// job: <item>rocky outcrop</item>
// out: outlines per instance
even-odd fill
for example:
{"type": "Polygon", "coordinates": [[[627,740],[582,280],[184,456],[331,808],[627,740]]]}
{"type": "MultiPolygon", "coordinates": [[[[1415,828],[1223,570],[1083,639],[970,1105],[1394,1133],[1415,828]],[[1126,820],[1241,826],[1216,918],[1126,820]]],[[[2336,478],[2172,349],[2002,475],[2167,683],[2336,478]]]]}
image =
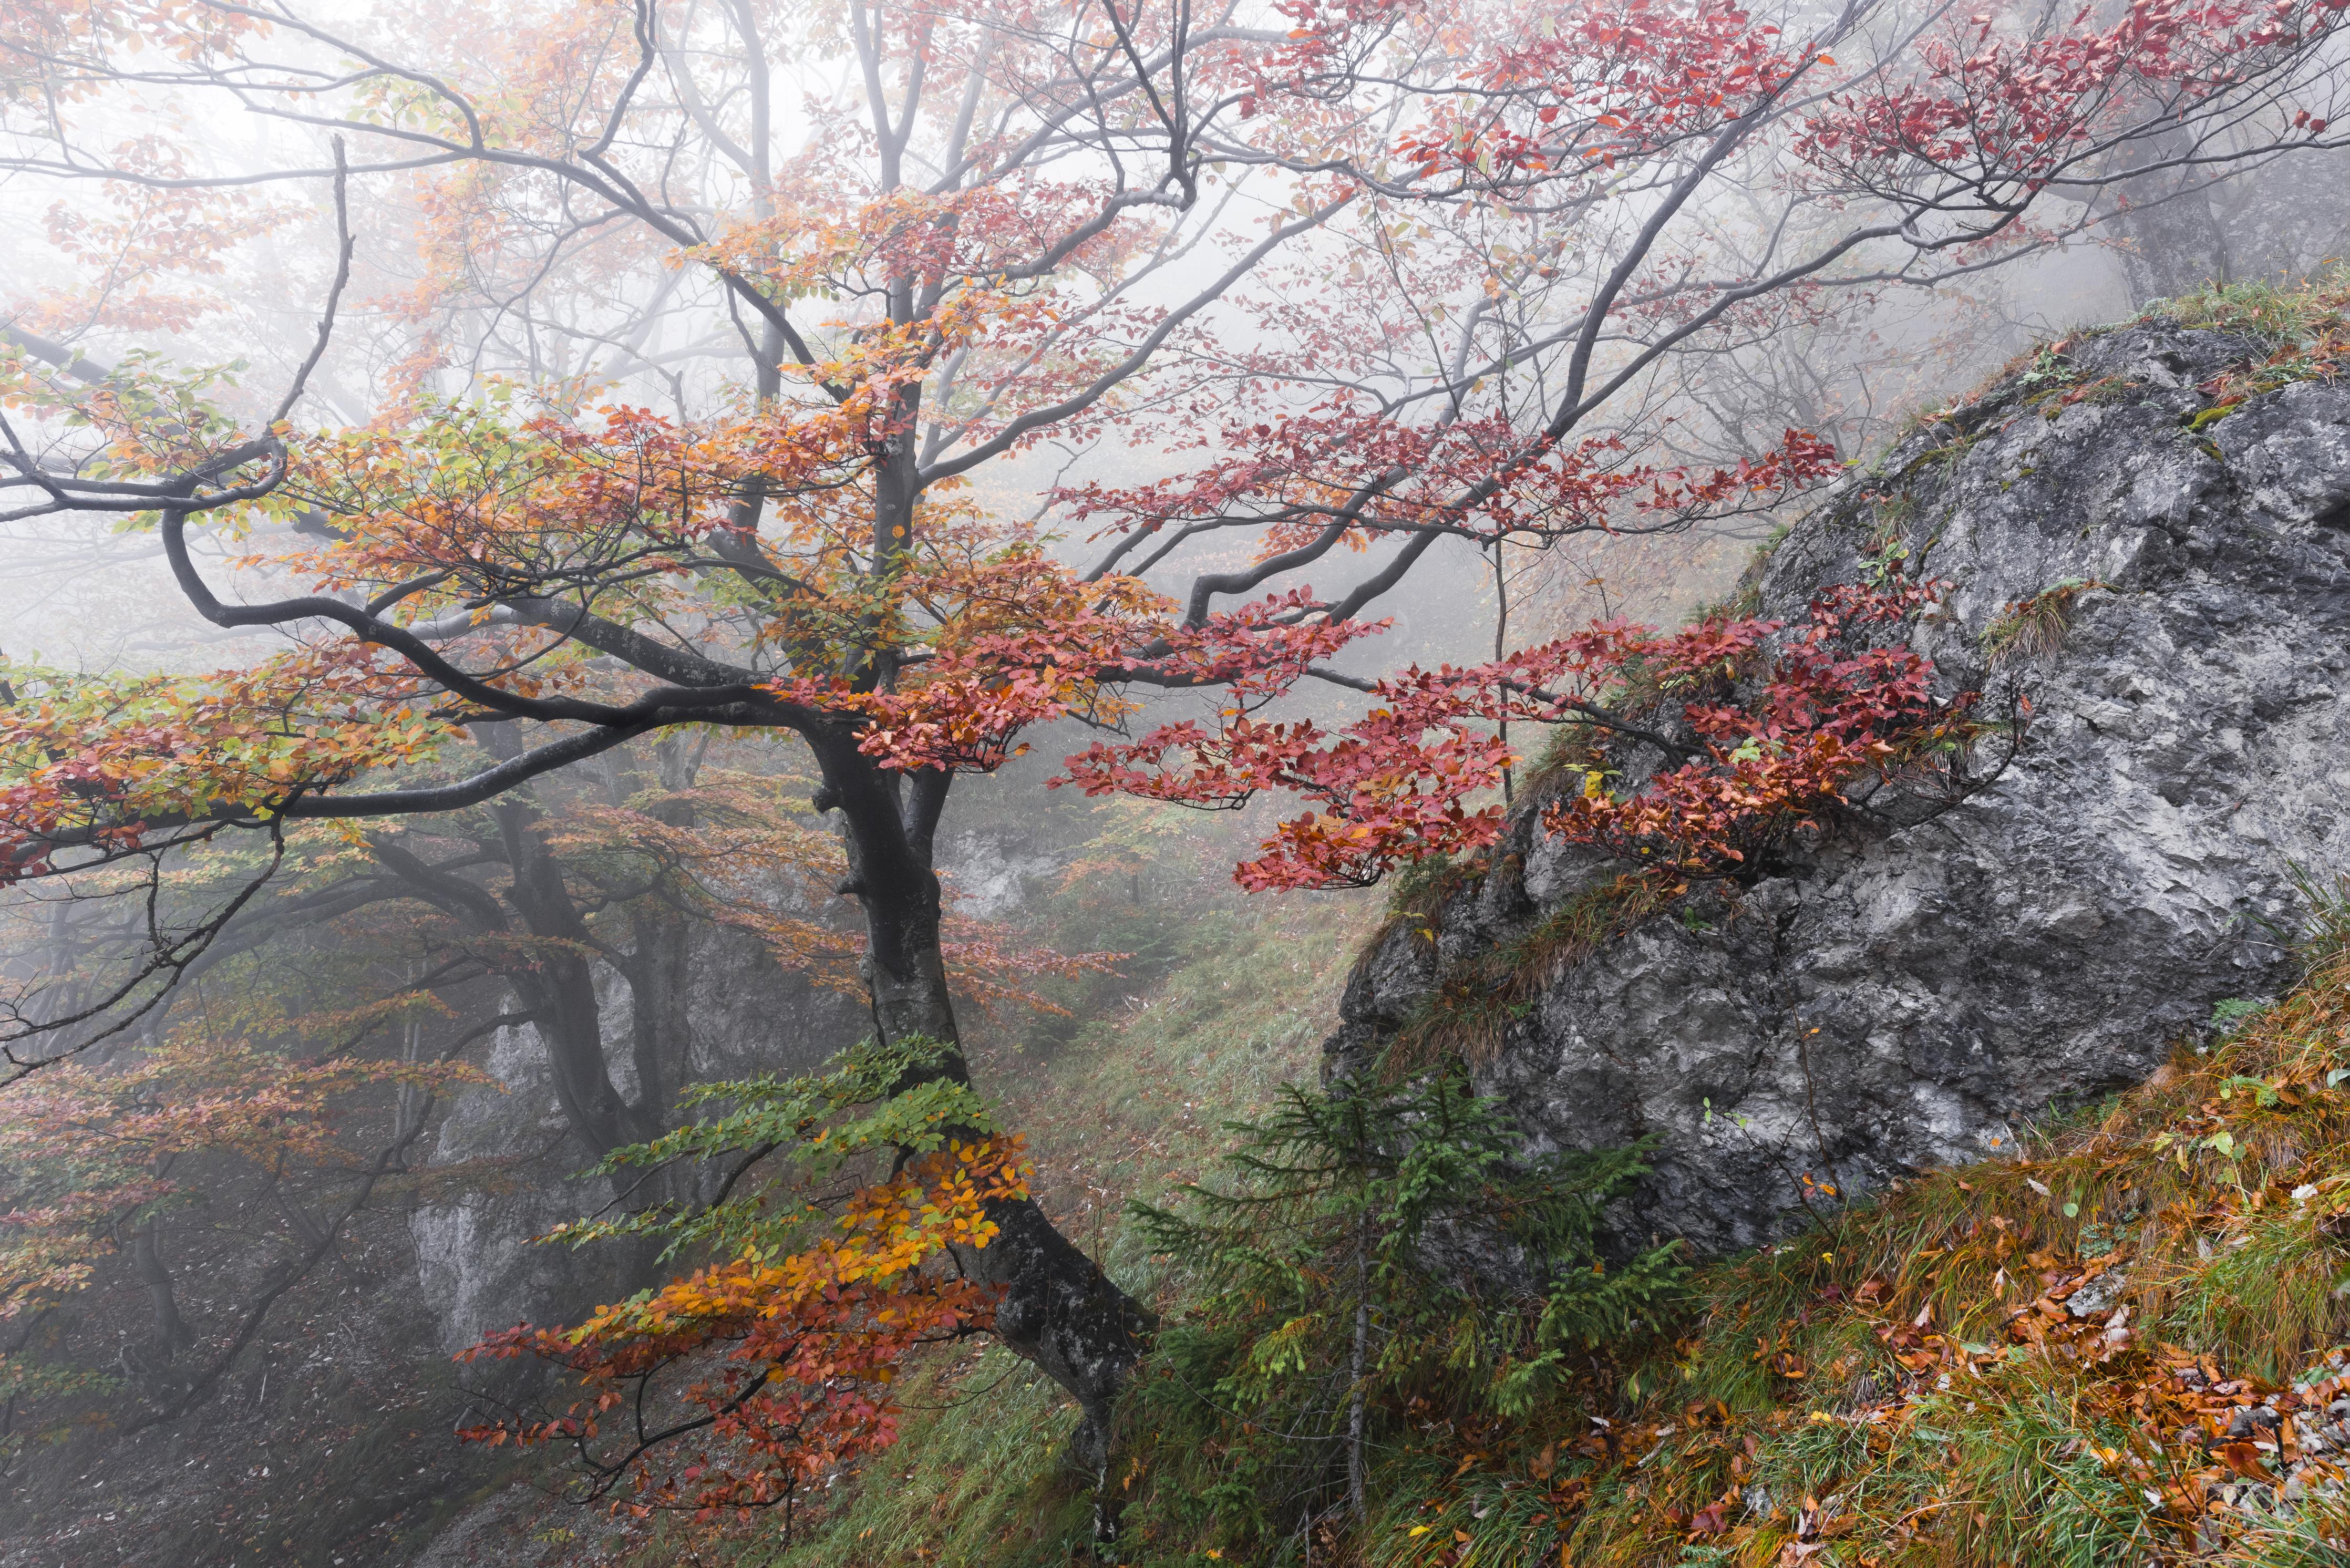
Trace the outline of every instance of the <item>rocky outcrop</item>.
{"type": "MultiPolygon", "coordinates": [[[[2210,1023],[2217,1002],[2271,995],[2290,978],[2289,934],[2304,914],[2295,881],[2350,869],[2350,386],[2311,379],[2262,394],[2216,419],[2199,384],[2268,350],[2243,337],[2144,323],[2072,342],[1965,410],[1914,433],[1801,523],[1760,571],[1762,613],[1797,620],[1822,587],[1856,577],[1868,551],[1906,546],[1910,571],[1953,586],[1911,636],[1950,691],[2020,681],[2033,716],[2020,753],[1992,787],[1906,827],[1855,821],[1737,890],[1648,919],[1546,981],[1473,1069],[1481,1090],[1505,1097],[1534,1144],[1588,1147],[1655,1138],[1654,1174],[1623,1223],[1722,1250],[1785,1234],[1821,1184],[1856,1194],[1912,1168],[1995,1154],[2022,1120],[2142,1079],[2210,1023]],[[2076,582],[2061,647],[1991,668],[1983,636],[2007,606],[2076,582]]],[[[1338,1070],[1362,1065],[1438,994],[1440,977],[1506,948],[1615,869],[1544,835],[1523,815],[1484,877],[1452,894],[1433,923],[1396,922],[1357,969],[1329,1049],[1338,1070]]]]}
{"type": "MultiPolygon", "coordinates": [[[[484,1068],[494,1083],[464,1092],[442,1123],[431,1162],[443,1173],[444,1199],[415,1209],[410,1221],[422,1293],[436,1315],[443,1344],[453,1352],[518,1322],[562,1323],[650,1282],[656,1248],[602,1243],[579,1251],[533,1243],[558,1223],[608,1210],[623,1198],[608,1179],[580,1174],[596,1160],[561,1112],[545,1045],[531,1024],[498,1030],[484,1068]]],[[[753,937],[725,928],[700,927],[694,935],[686,1038],[670,1044],[671,1081],[685,1083],[812,1071],[868,1028],[862,998],[822,989],[780,968],[753,937]]],[[[636,1095],[625,981],[601,964],[596,969],[607,1061],[623,1095],[636,1095]]]]}

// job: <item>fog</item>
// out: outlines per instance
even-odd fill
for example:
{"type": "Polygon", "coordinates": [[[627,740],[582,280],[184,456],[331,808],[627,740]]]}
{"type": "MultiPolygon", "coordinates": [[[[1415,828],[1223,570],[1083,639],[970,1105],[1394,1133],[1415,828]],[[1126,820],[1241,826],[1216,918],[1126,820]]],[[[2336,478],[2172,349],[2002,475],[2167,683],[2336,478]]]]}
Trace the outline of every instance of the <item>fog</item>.
{"type": "MultiPolygon", "coordinates": [[[[88,802],[90,818],[14,855],[0,912],[6,1076],[0,1204],[33,1237],[0,1272],[0,1469],[26,1535],[0,1563],[443,1562],[388,1542],[512,1478],[447,1433],[544,1390],[448,1356],[523,1315],[575,1314],[663,1278],[656,1246],[631,1233],[607,1267],[528,1241],[579,1216],[712,1210],[760,1159],[674,1158],[634,1187],[598,1163],[709,1116],[693,1085],[814,1071],[858,1036],[958,1040],[1013,1077],[1172,972],[1184,940],[1220,922],[1352,941],[1382,907],[1367,886],[1242,898],[1233,870],[1346,792],[1194,789],[1191,805],[1050,786],[1073,757],[1173,723],[1347,726],[1396,698],[1374,681],[1445,665],[1504,668],[1530,648],[1617,618],[1669,627],[1730,597],[1763,547],[1908,429],[2043,343],[2201,287],[2306,279],[2350,247],[2350,153],[2296,129],[2341,91],[2333,53],[2293,64],[2214,125],[2117,139],[2012,226],[1993,198],[1835,189],[1793,129],[1715,162],[1594,119],[1587,170],[1408,151],[1454,135],[1471,32],[1364,51],[1349,88],[1260,111],[1258,70],[1308,31],[1266,5],[1200,19],[1201,88],[1171,20],[1041,22],[722,5],[512,8],[345,2],[301,14],[197,5],[217,35],[181,36],[174,7],[0,45],[0,307],[14,520],[0,524],[0,698],[12,712],[10,802],[88,802]],[[951,732],[954,715],[885,706],[957,659],[1000,659],[971,702],[1064,673],[1017,642],[1038,626],[1072,641],[1117,627],[1060,700],[889,771],[751,710],[836,700],[839,724],[951,732]],[[891,824],[947,912],[915,906],[933,1008],[919,1029],[887,1012],[885,865],[852,822],[891,824]],[[1274,679],[1198,652],[1226,630],[1370,628],[1274,679]],[[458,792],[503,779],[446,809],[335,819],[299,808],[376,790],[458,792]],[[740,666],[722,718],[632,703],[740,666]],[[384,1486],[339,1513],[318,1501],[367,1445],[384,1486]],[[320,762],[303,744],[413,727],[417,741],[320,762]],[[51,711],[73,711],[113,772],[87,783],[51,711]],[[178,1498],[151,1541],[106,1490],[178,1498]],[[234,505],[134,506],[260,472],[234,505]],[[625,727],[626,739],[534,772],[540,751],[625,727]],[[191,574],[225,602],[205,613],[168,557],[184,524],[191,574]],[[307,594],[308,611],[226,628],[239,607],[307,594]],[[218,763],[161,809],[136,789],[218,763]],[[853,774],[887,809],[839,810],[853,774]],[[638,640],[578,633],[592,609],[638,640]]],[[[1906,4],[1784,7],[1785,37],[1833,36],[1862,94],[1952,10],[1906,4]]],[[[1546,741],[1515,731],[1514,790],[1546,741]]]]}

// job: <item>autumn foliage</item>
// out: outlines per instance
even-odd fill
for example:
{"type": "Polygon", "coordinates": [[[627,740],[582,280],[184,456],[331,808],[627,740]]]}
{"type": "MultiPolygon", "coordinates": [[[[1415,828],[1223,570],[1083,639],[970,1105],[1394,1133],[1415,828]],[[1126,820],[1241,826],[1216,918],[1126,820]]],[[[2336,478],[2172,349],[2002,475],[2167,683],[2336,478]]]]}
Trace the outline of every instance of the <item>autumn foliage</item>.
{"type": "MultiPolygon", "coordinates": [[[[520,930],[484,891],[421,867],[517,992],[564,965],[599,1152],[676,1168],[663,1201],[569,1235],[663,1232],[701,1272],[582,1325],[501,1341],[587,1376],[594,1407],[499,1428],[580,1445],[601,1488],[671,1438],[710,1452],[642,1496],[693,1508],[785,1500],[815,1468],[887,1442],[887,1375],[913,1345],[994,1323],[1076,1397],[1099,1446],[1143,1335],[1135,1303],[1038,1212],[956,1046],[956,981],[1016,993],[1055,961],[1010,955],[953,922],[938,850],[951,792],[1066,721],[1100,732],[1064,776],[1085,792],[1215,808],[1273,794],[1300,803],[1238,870],[1248,888],[1362,887],[1410,860],[1492,846],[1527,725],[1585,732],[1581,785],[1544,805],[1547,828],[1645,867],[1659,887],[1750,873],[1775,845],[1896,782],[1947,785],[1979,727],[1898,632],[1930,592],[1893,577],[1825,595],[1797,626],[1720,616],[1672,633],[1615,621],[1467,665],[1373,661],[1383,616],[1446,558],[1536,555],[1582,535],[1679,530],[1776,512],[1840,470],[1831,433],[1768,422],[1692,436],[1709,364],[1903,287],[1932,288],[2089,232],[2150,167],[2192,182],[2333,140],[2324,109],[2349,0],[2133,0],[2116,8],[1749,8],[1731,0],[1288,0],[1211,18],[1186,5],[688,5],[599,0],[496,13],[440,0],[309,17],[227,5],[0,4],[0,171],[58,194],[52,234],[80,283],[14,303],[0,365],[0,523],[76,526],[99,514],[156,544],[184,606],[252,655],[159,674],[0,660],[0,883],[141,864],[159,879],[200,843],[329,821],[388,863],[463,813],[494,813],[515,892],[565,929],[520,930]],[[754,930],[803,967],[863,986],[878,1038],[844,1080],[712,1087],[710,1118],[664,1131],[604,1074],[587,954],[595,949],[547,835],[587,884],[597,860],[650,862],[681,909],[754,930]],[[741,778],[601,805],[556,829],[518,794],[645,740],[703,732],[788,743],[816,778],[809,811],[838,818],[838,865],[741,778]],[[93,361],[81,340],[165,329],[232,339],[221,279],[253,238],[316,231],[297,292],[319,317],[271,348],[281,375],[176,367],[141,343],[93,361]],[[213,110],[260,115],[256,171],[217,171],[178,131],[213,110]],[[754,904],[768,876],[858,906],[860,938],[754,904]]],[[[20,1014],[0,1028],[13,1069],[48,1071],[120,1025],[20,1014]]],[[[148,1005],[229,919],[159,936],[148,1005]]]]}
{"type": "Polygon", "coordinates": [[[98,1072],[70,1064],[8,1090],[0,1121],[0,1324],[52,1306],[88,1283],[98,1260],[120,1249],[123,1236],[192,1195],[188,1170],[206,1159],[229,1159],[264,1172],[286,1172],[305,1165],[352,1168],[360,1162],[337,1135],[354,1092],[376,1085],[423,1089],[478,1080],[478,1072],[460,1064],[353,1059],[292,1062],[244,1042],[172,1041],[123,1071],[98,1072]]]}
{"type": "Polygon", "coordinates": [[[464,1353],[464,1360],[536,1356],[577,1377],[584,1397],[561,1415],[465,1429],[460,1436],[477,1442],[567,1443],[577,1449],[595,1496],[608,1494],[634,1510],[756,1508],[784,1504],[842,1463],[890,1447],[898,1434],[889,1389],[914,1349],[987,1330],[998,1291],[931,1268],[948,1248],[984,1249],[996,1233],[985,1206],[1028,1192],[1014,1137],[949,1144],[849,1194],[830,1234],[771,1262],[752,1251],[596,1313],[571,1329],[515,1327],[464,1353]],[[650,1449],[681,1444],[651,1468],[639,1463],[650,1449]]]}
{"type": "Polygon", "coordinates": [[[1617,644],[1613,666],[1619,671],[1635,663],[1665,700],[1688,693],[1679,712],[1695,742],[1680,759],[1628,790],[1608,788],[1601,770],[1586,771],[1583,789],[1544,809],[1546,829],[1634,862],[1668,885],[1752,872],[1762,852],[1794,835],[1830,826],[1837,810],[1890,783],[1948,803],[1981,782],[1967,778],[1968,753],[1991,726],[1977,719],[1978,692],[1937,697],[1934,666],[1899,636],[1900,625],[1939,597],[1940,584],[1916,585],[1896,576],[1877,584],[1838,584],[1811,603],[1806,625],[1791,636],[1780,621],[1711,617],[1675,634],[1638,631],[1617,644]],[[1743,701],[1730,696],[1744,678],[1743,701]]]}
{"type": "MultiPolygon", "coordinates": [[[[1256,715],[1263,699],[1364,633],[1371,593],[1274,585],[1274,576],[1398,543],[1406,566],[1440,535],[1531,550],[1586,530],[1666,527],[1776,504],[1833,470],[1835,453],[1814,432],[1775,431],[1717,462],[1665,455],[1653,429],[1594,421],[1675,348],[1833,310],[1840,261],[1892,240],[1965,267],[2046,240],[2013,219],[2039,193],[2081,187],[2097,158],[2208,100],[2287,84],[2339,23],[2338,0],[2140,0],[2114,18],[1937,17],[1909,41],[1866,33],[1866,8],[1814,35],[1724,0],[1580,5],[1505,21],[1473,7],[1295,3],[1284,41],[1189,41],[1181,23],[1139,18],[1103,64],[1191,53],[1183,90],[1214,94],[1222,130],[1185,119],[1147,69],[1126,94],[1162,176],[1146,192],[1115,172],[1045,165],[1007,130],[958,146],[957,177],[926,188],[904,178],[905,131],[871,172],[826,137],[798,161],[757,164],[758,199],[711,230],[572,156],[587,133],[560,63],[585,37],[561,28],[504,42],[495,66],[512,97],[470,140],[421,128],[402,135],[509,184],[612,203],[674,267],[697,269],[768,331],[758,395],[676,415],[568,387],[491,382],[468,398],[430,389],[437,328],[378,420],[275,445],[216,372],[180,375],[138,358],[92,380],[9,355],[5,400],[35,425],[83,431],[72,488],[19,474],[28,514],[182,499],[241,538],[257,523],[337,519],[244,558],[303,582],[356,637],[269,658],[226,684],[126,690],[24,670],[43,705],[8,708],[5,815],[19,875],[43,871],[59,848],[123,851],[201,823],[378,810],[336,795],[445,753],[468,711],[612,728],[706,721],[847,730],[887,769],[987,771],[1021,749],[1021,732],[1065,716],[1116,724],[1148,688],[1228,688],[1227,722],[1088,756],[1080,783],[1221,805],[1237,789],[1293,784],[1317,804],[1242,875],[1249,886],[1355,884],[1378,875],[1405,831],[1440,853],[1476,843],[1496,756],[1456,721],[1512,707],[1590,655],[1535,649],[1482,671],[1391,676],[1342,742],[1256,715]],[[1726,258],[1648,238],[1576,305],[1573,221],[1634,170],[1698,180],[1734,152],[1796,192],[1882,212],[1802,260],[1733,285],[1677,282],[1726,258]],[[1051,490],[1055,523],[1106,544],[1088,572],[979,504],[968,477],[1047,438],[1083,443],[1134,431],[1138,400],[1182,410],[1151,429],[1182,469],[1146,484],[1087,478],[1051,490]],[[1129,296],[1226,157],[1286,170],[1289,203],[1198,297],[1156,311],[1129,296]],[[1445,299],[1459,388],[1399,395],[1388,364],[1425,299],[1445,299]],[[1399,130],[1367,141],[1378,50],[1409,36],[1431,47],[1399,130]],[[1368,286],[1305,309],[1294,255],[1326,232],[1368,286]],[[1243,545],[1249,565],[1170,596],[1149,573],[1203,544],[1243,545]],[[1565,393],[1505,396],[1511,368],[1556,355],[1565,393]],[[709,629],[702,650],[654,630],[691,621],[709,629]],[[713,572],[748,596],[709,611],[713,572]],[[1636,343],[1594,358],[1602,322],[1636,343]],[[634,667],[615,680],[581,647],[634,667]]],[[[261,17],[31,7],[11,35],[11,69],[89,100],[138,37],[167,41],[173,82],[193,89],[236,78],[281,38],[261,17]]],[[[859,47],[981,95],[1042,90],[1052,56],[989,43],[993,21],[875,17],[859,47]]],[[[519,232],[489,188],[430,176],[420,192],[442,262],[411,307],[420,321],[455,306],[463,278],[519,232]]],[[[590,90],[633,106],[618,36],[590,90]]],[[[642,70],[667,57],[650,12],[636,21],[642,70]]],[[[2302,111],[2287,140],[2324,137],[2327,121],[2302,111]]],[[[430,89],[461,119],[462,88],[430,89]]]]}
{"type": "Polygon", "coordinates": [[[1373,685],[1374,711],[1335,733],[1310,721],[1261,723],[1242,716],[1213,732],[1192,722],[1163,726],[1132,743],[1099,743],[1070,762],[1069,776],[1087,789],[1197,804],[1240,805],[1260,790],[1287,790],[1315,807],[1287,823],[1238,874],[1250,888],[1367,886],[1404,860],[1484,849],[1504,830],[1501,771],[1518,758],[1493,728],[1498,722],[1576,726],[1590,737],[1594,760],[1579,793],[1545,809],[1544,828],[1634,861],[1672,882],[1736,874],[1762,846],[1825,819],[1857,782],[1921,764],[1949,765],[1974,740],[1972,692],[1937,698],[1933,666],[1899,637],[1900,625],[1937,597],[1937,588],[1894,578],[1835,587],[1814,603],[1800,632],[1773,620],[1716,614],[1670,633],[1616,619],[1484,666],[1407,670],[1373,685]],[[1652,764],[1639,774],[1597,761],[1611,752],[1628,759],[1645,744],[1652,764]]]}
{"type": "Polygon", "coordinates": [[[915,1348],[987,1331],[1002,1292],[971,1276],[968,1262],[998,1238],[1001,1205],[1027,1197],[1030,1172],[1018,1135],[1003,1132],[968,1088],[938,1075],[944,1055],[936,1045],[865,1044],[817,1076],[702,1085],[690,1100],[724,1108],[650,1143],[615,1152],[607,1170],[657,1169],[681,1158],[730,1161],[735,1172],[712,1201],[649,1207],[621,1218],[562,1226],[548,1241],[576,1246],[619,1235],[660,1235],[671,1248],[720,1260],[562,1329],[517,1325],[465,1353],[464,1360],[541,1359],[577,1378],[582,1397],[563,1409],[469,1429],[474,1442],[567,1443],[579,1456],[590,1494],[640,1510],[755,1508],[790,1503],[803,1486],[846,1460],[889,1447],[897,1431],[889,1388],[915,1348]]]}

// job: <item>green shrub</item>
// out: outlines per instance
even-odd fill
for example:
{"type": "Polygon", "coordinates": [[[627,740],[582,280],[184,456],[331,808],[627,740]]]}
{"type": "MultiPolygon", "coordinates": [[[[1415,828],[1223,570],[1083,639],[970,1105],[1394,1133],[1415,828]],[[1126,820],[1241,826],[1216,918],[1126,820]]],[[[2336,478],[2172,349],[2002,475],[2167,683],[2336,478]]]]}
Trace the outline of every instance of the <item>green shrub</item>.
{"type": "Polygon", "coordinates": [[[1149,1506],[1158,1530],[1245,1549],[1252,1563],[1283,1562],[1316,1519],[1359,1511],[1364,1467],[1419,1425],[1523,1416],[1559,1382],[1574,1358],[1627,1334],[1674,1294],[1682,1272],[1668,1245],[1612,1267],[1598,1252],[1602,1210],[1644,1170],[1639,1148],[1530,1157],[1496,1102],[1474,1096],[1457,1071],[1385,1095],[1347,1085],[1327,1096],[1293,1088],[1266,1119],[1231,1125],[1238,1140],[1225,1185],[1188,1187],[1180,1210],[1135,1205],[1131,1212],[1187,1286],[1191,1307],[1164,1329],[1129,1409],[1144,1466],[1158,1467],[1149,1506]]]}
{"type": "Polygon", "coordinates": [[[2095,579],[2067,578],[2025,598],[2006,604],[1987,626],[1980,641],[1992,666],[2046,656],[2060,650],[2065,640],[2078,597],[2085,592],[2106,586],[2095,579]]]}

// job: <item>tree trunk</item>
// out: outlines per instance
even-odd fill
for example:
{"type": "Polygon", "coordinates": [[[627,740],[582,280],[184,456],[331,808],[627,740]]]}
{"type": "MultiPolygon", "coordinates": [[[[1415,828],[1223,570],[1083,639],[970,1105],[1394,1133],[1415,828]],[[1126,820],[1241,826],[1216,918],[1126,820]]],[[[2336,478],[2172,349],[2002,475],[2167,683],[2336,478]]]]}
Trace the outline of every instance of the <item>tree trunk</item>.
{"type": "Polygon", "coordinates": [[[1367,1206],[1359,1219],[1355,1262],[1356,1305],[1352,1333],[1347,1460],[1348,1504],[1358,1529],[1367,1519],[1365,1482],[1366,1374],[1369,1323],[1368,1246],[1370,1218],[1367,1206]]]}
{"type": "MultiPolygon", "coordinates": [[[[940,948],[941,888],[931,864],[934,833],[951,775],[935,769],[899,773],[880,768],[856,750],[852,733],[811,737],[826,785],[816,804],[843,813],[850,871],[841,889],[858,898],[866,915],[869,946],[863,968],[878,1031],[885,1042],[920,1037],[951,1048],[941,1072],[958,1082],[969,1083],[940,948]]],[[[1116,1524],[1107,1473],[1113,1406],[1156,1321],[1054,1226],[1032,1199],[993,1204],[988,1213],[1000,1231],[987,1248],[956,1250],[956,1262],[969,1277],[1004,1287],[993,1329],[1004,1344],[1051,1376],[1077,1403],[1084,1417],[1072,1440],[1072,1456],[1097,1482],[1097,1532],[1107,1537],[1116,1524]]]]}
{"type": "Polygon", "coordinates": [[[151,1350],[157,1366],[170,1363],[179,1352],[194,1345],[196,1337],[177,1307],[172,1276],[161,1257],[156,1221],[150,1220],[132,1234],[130,1250],[133,1271],[149,1295],[152,1317],[151,1350]]]}
{"type": "Polygon", "coordinates": [[[492,808],[504,857],[513,874],[504,906],[488,888],[428,865],[390,839],[371,839],[370,849],[379,863],[431,903],[491,938],[503,938],[513,930],[506,906],[533,937],[548,940],[546,946],[529,953],[497,952],[489,962],[505,980],[545,1047],[556,1099],[575,1134],[594,1158],[660,1134],[662,1102],[641,1095],[633,1105],[619,1093],[609,1074],[590,959],[590,932],[565,885],[563,870],[541,837],[537,808],[525,802],[509,799],[492,808]]]}
{"type": "Polygon", "coordinates": [[[565,884],[563,868],[541,838],[536,810],[509,800],[495,808],[514,877],[508,898],[532,935],[550,940],[528,967],[508,976],[546,1044],[558,1101],[579,1136],[599,1158],[618,1147],[657,1137],[662,1129],[656,1085],[642,1083],[635,1104],[622,1096],[610,1076],[589,951],[592,935],[565,884]]]}

